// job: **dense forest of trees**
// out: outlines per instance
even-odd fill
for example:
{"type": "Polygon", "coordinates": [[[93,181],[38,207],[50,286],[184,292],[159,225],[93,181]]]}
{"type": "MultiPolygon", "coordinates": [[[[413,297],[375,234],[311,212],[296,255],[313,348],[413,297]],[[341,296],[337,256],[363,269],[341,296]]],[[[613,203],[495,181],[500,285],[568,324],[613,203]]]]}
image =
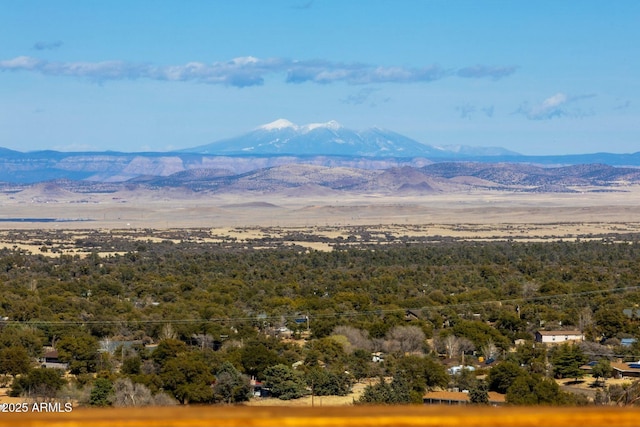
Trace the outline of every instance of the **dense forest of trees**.
{"type": "MultiPolygon", "coordinates": [[[[16,248],[0,250],[0,359],[4,383],[11,384],[14,395],[39,394],[50,396],[65,388],[66,395],[85,393],[84,401],[97,405],[134,405],[166,403],[244,402],[251,397],[250,377],[265,383],[276,397],[289,399],[308,394],[347,394],[355,380],[379,377],[365,392],[364,402],[419,402],[424,391],[457,384],[473,391],[474,399],[482,403],[487,390],[506,392],[510,403],[576,403],[575,399],[558,390],[551,377],[580,375],[569,362],[619,358],[639,360],[640,346],[620,346],[620,338],[637,336],[640,319],[623,313],[640,305],[640,244],[632,235],[623,242],[599,241],[527,243],[505,242],[450,242],[380,245],[339,244],[329,253],[295,246],[266,247],[262,241],[252,245],[160,241],[118,242],[102,236],[99,244],[87,239],[76,244],[97,247],[89,256],[44,253],[32,254],[16,248]],[[535,330],[569,328],[582,330],[588,339],[573,356],[534,347],[532,341],[535,330]],[[484,383],[472,375],[448,376],[443,362],[459,361],[478,362],[480,356],[497,362],[484,383]],[[51,371],[25,362],[43,356],[43,346],[53,347],[76,379],[72,385],[51,371]],[[99,351],[101,342],[121,343],[116,351],[99,351]],[[384,362],[372,363],[371,352],[384,352],[384,362]],[[105,250],[106,241],[114,255],[100,256],[98,250],[105,250]],[[528,344],[513,352],[515,340],[525,340],[528,344]],[[282,340],[287,335],[304,341],[282,340]]],[[[604,379],[611,373],[604,366],[597,369],[604,379]]]]}

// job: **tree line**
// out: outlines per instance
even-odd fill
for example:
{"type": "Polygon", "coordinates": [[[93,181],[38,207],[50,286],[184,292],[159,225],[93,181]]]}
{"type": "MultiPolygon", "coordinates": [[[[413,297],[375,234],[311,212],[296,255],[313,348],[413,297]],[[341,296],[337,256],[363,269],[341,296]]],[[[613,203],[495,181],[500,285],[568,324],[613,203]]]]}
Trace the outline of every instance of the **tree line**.
{"type": "Polygon", "coordinates": [[[487,390],[509,392],[491,377],[511,363],[520,367],[508,377],[521,399],[512,396],[511,403],[575,402],[541,379],[567,374],[548,367],[549,354],[511,353],[517,339],[531,345],[534,331],[543,328],[572,328],[584,331],[588,343],[573,360],[591,359],[638,358],[638,345],[622,346],[619,339],[636,335],[639,319],[624,312],[640,303],[637,279],[640,272],[640,247],[636,239],[623,242],[597,241],[529,243],[507,242],[430,242],[414,244],[339,245],[331,252],[312,251],[301,247],[273,247],[161,241],[151,240],[138,244],[111,242],[112,255],[101,256],[97,249],[87,256],[33,254],[17,248],[0,250],[0,318],[0,367],[14,394],[39,393],[85,393],[84,400],[96,404],[123,404],[127,402],[232,403],[247,400],[253,391],[249,379],[265,384],[277,398],[293,398],[306,394],[347,394],[356,380],[379,378],[367,388],[364,401],[418,402],[426,390],[456,385],[472,390],[480,402],[487,390]],[[474,381],[475,375],[448,376],[443,361],[478,361],[480,356],[497,361],[502,368],[491,368],[487,383],[474,381]],[[45,345],[54,348],[75,378],[73,384],[30,362],[42,356],[45,345]],[[124,343],[116,352],[100,351],[99,342],[107,340],[124,343]],[[383,362],[373,362],[370,355],[377,352],[387,355],[383,362]]]}

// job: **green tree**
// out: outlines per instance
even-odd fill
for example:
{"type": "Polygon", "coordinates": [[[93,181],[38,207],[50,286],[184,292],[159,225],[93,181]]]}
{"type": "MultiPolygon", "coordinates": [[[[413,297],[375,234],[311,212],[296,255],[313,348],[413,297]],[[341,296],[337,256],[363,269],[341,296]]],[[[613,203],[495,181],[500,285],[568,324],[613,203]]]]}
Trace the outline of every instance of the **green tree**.
{"type": "Polygon", "coordinates": [[[173,394],[178,401],[182,404],[187,404],[210,403],[213,401],[214,397],[212,387],[208,384],[204,384],[201,382],[196,382],[192,383],[181,383],[173,392],[173,394]]]}
{"type": "Polygon", "coordinates": [[[128,375],[137,375],[141,373],[142,361],[139,355],[134,356],[125,358],[122,363],[121,369],[121,373],[128,375]]]}
{"type": "Polygon", "coordinates": [[[452,377],[452,384],[461,390],[470,390],[473,388],[477,387],[478,380],[475,371],[464,368],[466,369],[462,369],[454,375],[452,377]]]}
{"type": "Polygon", "coordinates": [[[172,393],[175,398],[181,403],[204,403],[211,402],[214,398],[211,384],[213,383],[214,377],[211,373],[201,354],[194,352],[180,353],[180,357],[173,357],[166,360],[160,372],[160,376],[164,389],[172,393]]]}
{"type": "Polygon", "coordinates": [[[176,339],[169,338],[160,341],[155,349],[152,354],[152,360],[160,366],[162,367],[167,360],[174,358],[179,354],[186,352],[187,350],[186,344],[182,341],[176,339]]]}
{"type": "Polygon", "coordinates": [[[363,349],[358,348],[352,353],[348,357],[347,362],[347,366],[348,370],[353,376],[357,381],[359,381],[370,376],[372,369],[372,359],[371,352],[363,349]]]}
{"type": "Polygon", "coordinates": [[[533,373],[544,374],[546,370],[545,359],[547,352],[546,348],[540,345],[536,346],[532,341],[528,341],[523,344],[516,347],[516,352],[512,355],[519,366],[526,366],[529,371],[533,373]]]}
{"type": "Polygon", "coordinates": [[[14,376],[21,374],[26,374],[31,368],[32,363],[26,349],[24,347],[19,346],[15,347],[9,347],[0,349],[0,374],[6,374],[14,376]]]}
{"type": "Polygon", "coordinates": [[[510,404],[519,405],[567,405],[576,404],[576,399],[570,393],[562,392],[557,384],[554,380],[534,374],[524,373],[515,379],[512,385],[508,388],[506,396],[506,402],[510,404]]]}
{"type": "Polygon", "coordinates": [[[511,344],[510,340],[503,335],[498,330],[483,322],[462,320],[456,323],[453,328],[454,334],[459,337],[464,337],[472,341],[476,348],[479,349],[488,342],[491,341],[501,350],[508,350],[511,344]]]}
{"type": "Polygon", "coordinates": [[[538,404],[551,405],[564,405],[570,403],[569,399],[567,399],[568,394],[561,391],[559,386],[556,381],[548,378],[538,378],[536,384],[533,390],[538,400],[538,404]]]}
{"type": "Polygon", "coordinates": [[[609,305],[601,307],[595,314],[594,319],[597,330],[606,338],[610,338],[614,337],[620,332],[625,331],[625,327],[628,321],[623,314],[621,307],[611,307],[609,305]]]}
{"type": "Polygon", "coordinates": [[[598,383],[599,378],[603,378],[603,384],[606,379],[612,375],[613,369],[608,359],[600,359],[592,368],[592,374],[595,379],[596,383],[598,383]]]}
{"type": "Polygon", "coordinates": [[[279,364],[268,368],[264,371],[265,377],[265,385],[270,388],[272,395],[282,400],[286,400],[295,399],[304,396],[306,393],[306,387],[302,375],[288,366],[283,364],[279,364]]]}
{"type": "Polygon", "coordinates": [[[109,379],[105,378],[97,378],[94,382],[93,386],[90,393],[89,404],[92,406],[111,406],[111,399],[113,392],[113,384],[109,379]]]}
{"type": "Polygon", "coordinates": [[[582,377],[585,373],[580,367],[588,361],[588,357],[584,353],[579,346],[565,343],[554,348],[551,353],[551,362],[553,366],[553,370],[555,378],[573,378],[577,379],[582,377]]]}
{"type": "Polygon", "coordinates": [[[43,335],[41,331],[31,327],[13,326],[7,326],[0,328],[0,348],[17,347],[22,347],[27,350],[29,357],[36,358],[42,354],[43,346],[43,335]]]}
{"type": "Polygon", "coordinates": [[[312,317],[310,321],[310,329],[312,333],[313,337],[318,338],[328,337],[334,329],[338,324],[337,316],[333,316],[334,312],[331,310],[324,310],[319,314],[328,315],[325,317],[312,317]]]}
{"type": "Polygon", "coordinates": [[[352,381],[352,377],[344,372],[337,372],[319,367],[312,367],[305,372],[304,377],[305,382],[309,387],[313,395],[320,396],[327,396],[331,395],[338,396],[345,396],[351,391],[352,381]]]}
{"type": "MultiPolygon", "coordinates": [[[[392,401],[389,403],[398,404],[407,404],[412,402],[412,395],[410,387],[410,382],[406,375],[402,373],[402,374],[395,374],[391,383],[392,397],[392,401]]],[[[422,403],[422,394],[420,394],[420,402],[418,403],[422,403]]]]}
{"type": "Polygon", "coordinates": [[[326,337],[315,339],[307,343],[305,347],[308,351],[318,355],[317,359],[324,361],[328,365],[333,366],[335,365],[342,366],[348,356],[345,354],[344,347],[338,340],[336,336],[331,337],[326,337]]]}
{"type": "Polygon", "coordinates": [[[513,362],[509,361],[502,361],[490,370],[487,378],[489,390],[504,394],[514,381],[517,378],[524,373],[523,369],[513,362]]]}
{"type": "Polygon", "coordinates": [[[448,375],[446,369],[438,360],[433,357],[426,357],[423,359],[424,369],[424,373],[426,382],[426,386],[428,390],[432,390],[439,387],[445,387],[449,380],[448,375]]]}
{"type": "Polygon", "coordinates": [[[68,363],[70,372],[74,374],[89,373],[96,372],[98,364],[98,342],[94,337],[85,332],[78,332],[74,334],[66,336],[60,339],[56,345],[59,355],[60,360],[68,363]]]}
{"type": "Polygon", "coordinates": [[[469,391],[469,399],[472,404],[481,405],[489,405],[489,391],[488,386],[486,382],[482,380],[477,382],[476,386],[471,388],[469,391]]]}
{"type": "Polygon", "coordinates": [[[515,312],[505,311],[501,311],[497,320],[495,326],[502,334],[510,338],[510,339],[514,339],[516,335],[519,331],[523,330],[527,323],[521,319],[515,312]]]}
{"type": "Polygon", "coordinates": [[[412,402],[412,396],[408,382],[404,375],[398,375],[393,378],[392,383],[387,383],[383,377],[380,377],[377,384],[367,386],[357,402],[359,404],[407,404],[412,402]]]}
{"type": "Polygon", "coordinates": [[[384,377],[381,376],[377,384],[371,385],[367,385],[357,402],[359,404],[390,404],[394,400],[393,395],[393,391],[390,384],[385,381],[384,377]]]}
{"type": "Polygon", "coordinates": [[[266,344],[262,342],[253,341],[248,343],[241,349],[240,360],[245,373],[260,380],[265,380],[265,370],[269,367],[282,363],[282,360],[276,351],[268,348],[266,344]]]}
{"type": "Polygon", "coordinates": [[[13,381],[9,395],[13,397],[18,397],[22,396],[29,397],[53,398],[66,382],[62,376],[62,371],[48,368],[38,368],[30,371],[25,375],[18,376],[13,381]]]}
{"type": "Polygon", "coordinates": [[[446,387],[449,381],[449,377],[444,366],[436,360],[431,357],[426,357],[413,355],[399,357],[395,361],[395,365],[393,369],[394,377],[401,375],[408,381],[408,385],[410,389],[415,395],[422,396],[426,390],[430,390],[439,387],[446,387]]]}
{"type": "Polygon", "coordinates": [[[538,404],[538,399],[534,391],[536,384],[536,380],[530,375],[524,374],[517,377],[509,387],[506,394],[506,402],[515,405],[534,405],[538,404]]]}

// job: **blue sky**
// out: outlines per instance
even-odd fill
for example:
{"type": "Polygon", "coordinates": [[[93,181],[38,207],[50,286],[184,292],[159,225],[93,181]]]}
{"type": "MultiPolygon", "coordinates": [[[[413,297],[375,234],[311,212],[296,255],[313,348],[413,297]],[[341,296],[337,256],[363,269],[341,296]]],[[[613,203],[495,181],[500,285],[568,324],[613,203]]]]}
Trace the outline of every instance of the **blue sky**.
{"type": "Polygon", "coordinates": [[[0,146],[21,151],[48,149],[67,150],[165,151],[192,147],[241,134],[282,117],[299,125],[334,120],[351,129],[386,128],[431,145],[501,146],[525,154],[549,154],[640,151],[640,2],[634,0],[604,1],[360,0],[237,0],[231,1],[99,0],[1,0],[0,5],[0,146]]]}

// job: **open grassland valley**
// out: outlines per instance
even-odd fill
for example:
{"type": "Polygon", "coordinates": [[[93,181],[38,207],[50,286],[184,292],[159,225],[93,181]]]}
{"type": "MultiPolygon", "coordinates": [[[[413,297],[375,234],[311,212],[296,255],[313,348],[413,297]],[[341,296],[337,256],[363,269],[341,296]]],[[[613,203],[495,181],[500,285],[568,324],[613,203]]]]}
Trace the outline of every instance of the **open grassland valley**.
{"type": "Polygon", "coordinates": [[[64,230],[3,230],[0,248],[0,405],[1,412],[69,412],[82,407],[120,407],[218,405],[270,406],[449,405],[520,406],[631,406],[640,400],[640,284],[640,236],[633,225],[583,224],[562,235],[563,224],[538,225],[547,235],[524,239],[523,225],[512,227],[430,226],[190,229],[64,230]]]}

